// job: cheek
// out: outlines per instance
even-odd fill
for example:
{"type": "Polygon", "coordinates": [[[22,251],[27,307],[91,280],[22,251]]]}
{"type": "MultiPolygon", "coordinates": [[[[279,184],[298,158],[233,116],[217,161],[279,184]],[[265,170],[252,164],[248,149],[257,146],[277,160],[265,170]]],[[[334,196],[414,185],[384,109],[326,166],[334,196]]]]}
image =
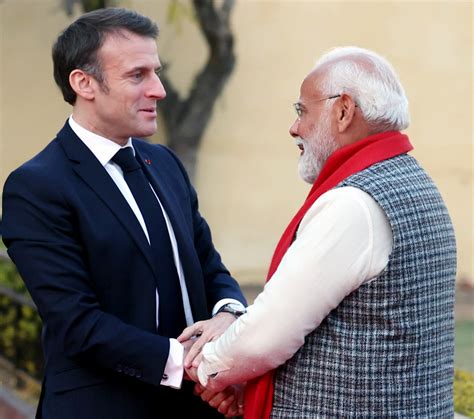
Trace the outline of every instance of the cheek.
{"type": "Polygon", "coordinates": [[[300,129],[300,131],[299,129],[302,138],[306,138],[310,137],[313,132],[314,132],[315,126],[314,122],[309,123],[301,124],[300,129]]]}
{"type": "Polygon", "coordinates": [[[138,97],[138,95],[132,92],[127,91],[127,89],[123,88],[123,90],[114,95],[113,100],[115,103],[115,107],[118,109],[128,110],[137,107],[138,97]]]}
{"type": "Polygon", "coordinates": [[[137,109],[139,108],[138,104],[134,98],[127,97],[123,97],[118,105],[121,109],[121,113],[124,114],[128,115],[132,118],[136,113],[137,109]]]}

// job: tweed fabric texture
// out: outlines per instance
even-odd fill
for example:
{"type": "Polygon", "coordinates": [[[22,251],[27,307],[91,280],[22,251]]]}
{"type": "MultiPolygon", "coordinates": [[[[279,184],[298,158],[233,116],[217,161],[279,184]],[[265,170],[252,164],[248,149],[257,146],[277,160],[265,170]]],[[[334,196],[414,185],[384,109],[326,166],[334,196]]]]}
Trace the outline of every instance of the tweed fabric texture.
{"type": "Polygon", "coordinates": [[[353,186],[367,192],[377,201],[387,216],[393,232],[393,248],[387,267],[377,279],[363,285],[344,299],[307,338],[296,355],[276,371],[272,418],[401,417],[449,418],[453,416],[452,385],[453,381],[454,329],[453,317],[456,262],[456,246],[451,220],[437,188],[413,157],[404,154],[376,164],[348,178],[336,187],[353,186]]]}

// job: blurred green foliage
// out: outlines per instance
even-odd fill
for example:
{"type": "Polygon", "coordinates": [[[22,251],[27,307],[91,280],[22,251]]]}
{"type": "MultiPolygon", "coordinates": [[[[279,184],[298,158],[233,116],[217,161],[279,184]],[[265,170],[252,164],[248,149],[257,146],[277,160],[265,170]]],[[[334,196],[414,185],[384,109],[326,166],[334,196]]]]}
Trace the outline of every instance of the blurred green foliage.
{"type": "Polygon", "coordinates": [[[474,374],[464,371],[459,370],[455,370],[454,389],[454,406],[456,412],[474,419],[474,374]]]}
{"type": "Polygon", "coordinates": [[[0,285],[3,285],[23,295],[29,295],[24,284],[17,272],[15,267],[12,262],[4,261],[0,261],[0,285]]]}
{"type": "Polygon", "coordinates": [[[455,367],[459,369],[468,371],[474,374],[474,319],[463,319],[456,321],[455,328],[455,367]]]}
{"type": "MultiPolygon", "coordinates": [[[[40,338],[41,334],[41,321],[35,309],[26,305],[15,303],[10,296],[0,295],[0,354],[10,361],[18,368],[23,370],[35,378],[41,379],[43,360],[40,338]]],[[[12,263],[4,261],[0,261],[0,285],[7,287],[19,294],[29,298],[29,295],[23,282],[12,263]]]]}

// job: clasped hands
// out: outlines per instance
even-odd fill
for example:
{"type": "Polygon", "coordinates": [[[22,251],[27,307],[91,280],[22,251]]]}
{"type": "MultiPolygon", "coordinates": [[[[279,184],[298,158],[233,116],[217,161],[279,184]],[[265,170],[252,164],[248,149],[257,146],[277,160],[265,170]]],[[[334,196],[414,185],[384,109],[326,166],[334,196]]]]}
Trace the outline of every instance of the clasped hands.
{"type": "Polygon", "coordinates": [[[216,339],[235,321],[235,317],[229,313],[221,312],[209,320],[196,322],[195,324],[186,328],[177,339],[184,347],[184,356],[185,378],[196,382],[194,391],[198,396],[227,417],[231,417],[243,415],[243,385],[233,385],[218,391],[212,389],[212,378],[208,381],[207,388],[200,384],[197,374],[197,369],[202,359],[202,349],[205,344],[216,339]]]}

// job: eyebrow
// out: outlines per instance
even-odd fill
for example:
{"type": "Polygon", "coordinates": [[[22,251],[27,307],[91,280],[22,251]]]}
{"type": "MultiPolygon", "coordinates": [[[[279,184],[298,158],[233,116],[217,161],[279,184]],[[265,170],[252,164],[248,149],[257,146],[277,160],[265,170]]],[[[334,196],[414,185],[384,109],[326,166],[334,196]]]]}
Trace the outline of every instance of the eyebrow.
{"type": "MultiPolygon", "coordinates": [[[[149,69],[149,67],[143,66],[137,66],[125,72],[126,75],[132,74],[138,71],[142,71],[141,72],[150,70],[149,69]]],[[[157,72],[161,72],[163,68],[162,66],[158,66],[160,67],[153,68],[153,70],[151,71],[157,72]]]]}

